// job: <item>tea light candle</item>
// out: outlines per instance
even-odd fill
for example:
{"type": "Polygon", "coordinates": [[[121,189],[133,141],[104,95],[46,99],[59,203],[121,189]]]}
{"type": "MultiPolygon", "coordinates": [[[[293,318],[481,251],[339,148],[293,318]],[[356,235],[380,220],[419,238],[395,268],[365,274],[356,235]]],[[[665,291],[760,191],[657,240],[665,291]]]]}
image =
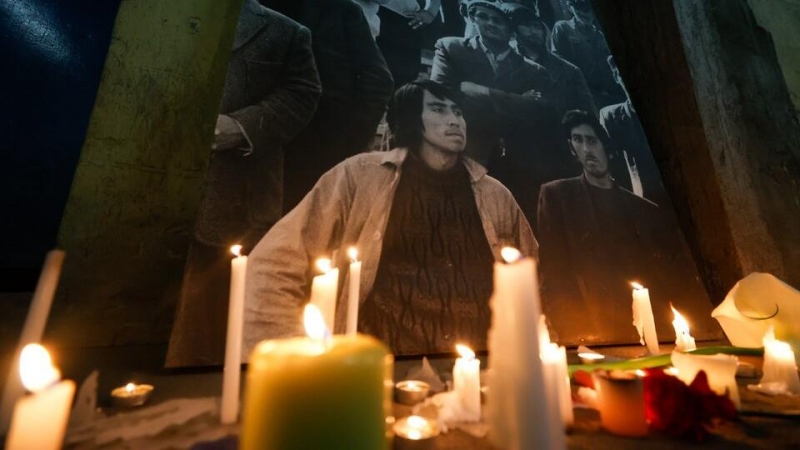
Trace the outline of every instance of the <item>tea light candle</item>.
{"type": "Polygon", "coordinates": [[[770,326],[763,339],[764,349],[763,376],[760,382],[760,385],[771,386],[773,391],[785,393],[800,394],[800,380],[797,369],[794,352],[788,343],[775,339],[774,328],[770,326]]]}
{"type": "Polygon", "coordinates": [[[413,415],[399,419],[394,425],[393,429],[395,436],[394,448],[400,450],[426,450],[435,448],[435,438],[439,433],[439,429],[435,422],[426,419],[420,416],[413,415]]]}
{"type": "Polygon", "coordinates": [[[676,371],[675,376],[688,385],[692,383],[698,372],[703,370],[706,374],[709,386],[715,393],[722,395],[727,394],[738,410],[741,406],[739,393],[735,377],[737,369],[738,357],[731,355],[718,354],[714,355],[697,355],[689,353],[685,353],[675,350],[671,356],[671,362],[676,371]]]}
{"type": "Polygon", "coordinates": [[[318,309],[312,305],[307,305],[304,320],[308,337],[263,341],[257,345],[250,357],[246,380],[240,449],[245,450],[266,450],[340,448],[356,450],[386,449],[389,444],[387,421],[392,409],[392,393],[393,357],[382,343],[371,337],[362,335],[350,336],[342,335],[330,336],[318,309]]]}
{"type": "Polygon", "coordinates": [[[126,386],[116,388],[112,390],[111,395],[114,406],[121,407],[134,407],[143,405],[148,400],[154,389],[153,385],[128,383],[126,386]]]}
{"type": "Polygon", "coordinates": [[[59,382],[60,373],[52,364],[49,353],[39,344],[28,344],[21,351],[19,363],[21,379],[24,386],[31,393],[20,398],[15,405],[5,448],[9,450],[61,450],[76,384],[69,380],[59,382]]]}
{"type": "Polygon", "coordinates": [[[695,339],[690,335],[690,331],[688,323],[678,311],[670,303],[670,307],[674,315],[674,319],[672,322],[676,335],[675,350],[680,352],[684,352],[696,349],[695,339]]]}
{"type": "Polygon", "coordinates": [[[481,416],[480,372],[480,360],[475,358],[475,354],[469,347],[457,343],[456,348],[460,356],[456,360],[453,372],[453,385],[461,406],[461,421],[468,422],[480,421],[481,416]]]}
{"type": "Polygon", "coordinates": [[[339,270],[332,268],[330,259],[321,258],[316,261],[317,268],[324,273],[313,278],[309,303],[315,305],[321,313],[326,326],[328,330],[334,330],[334,324],[339,273],[339,270]]]}
{"type": "Polygon", "coordinates": [[[592,374],[597,394],[597,404],[603,428],[612,433],[623,436],[636,437],[645,436],[648,432],[645,411],[643,379],[643,372],[621,371],[609,371],[597,370],[592,374]]]}
{"type": "Polygon", "coordinates": [[[632,281],[631,286],[633,287],[632,296],[633,300],[632,304],[633,320],[633,324],[636,328],[640,337],[640,344],[646,345],[650,354],[655,355],[660,353],[659,345],[655,325],[651,302],[649,295],[649,290],[640,284],[632,281]]]}
{"type": "Polygon", "coordinates": [[[355,335],[357,331],[359,304],[360,278],[362,262],[357,259],[358,253],[355,247],[348,248],[348,255],[351,259],[351,263],[349,269],[349,281],[347,315],[346,330],[346,334],[351,335],[355,335]]]}
{"type": "Polygon", "coordinates": [[[421,381],[411,380],[399,381],[395,386],[395,398],[398,403],[406,405],[414,405],[423,401],[427,398],[430,388],[429,384],[421,381]]]}

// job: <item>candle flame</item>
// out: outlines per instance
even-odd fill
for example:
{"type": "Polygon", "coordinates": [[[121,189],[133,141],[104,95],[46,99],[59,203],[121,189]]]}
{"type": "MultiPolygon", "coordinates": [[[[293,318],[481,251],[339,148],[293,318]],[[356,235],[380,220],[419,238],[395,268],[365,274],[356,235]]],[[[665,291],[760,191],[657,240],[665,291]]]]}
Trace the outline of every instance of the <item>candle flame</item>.
{"type": "Polygon", "coordinates": [[[353,262],[357,262],[358,252],[356,248],[357,247],[351,246],[348,250],[348,255],[350,258],[352,263],[353,262]]]}
{"type": "Polygon", "coordinates": [[[775,339],[774,326],[770,325],[762,340],[765,350],[768,350],[770,354],[781,360],[791,361],[794,360],[794,352],[790,344],[786,342],[775,339]]]}
{"type": "Polygon", "coordinates": [[[28,344],[23,349],[20,355],[20,373],[22,384],[28,391],[37,392],[57,382],[60,378],[60,372],[52,365],[52,361],[50,355],[44,347],[38,344],[28,344]]]}
{"type": "Polygon", "coordinates": [[[237,244],[230,247],[230,249],[231,253],[237,257],[240,257],[241,255],[242,245],[237,244]]]}
{"type": "Polygon", "coordinates": [[[322,315],[318,307],[310,303],[305,306],[304,313],[304,326],[307,336],[315,340],[324,340],[329,334],[322,315]]]}
{"type": "Polygon", "coordinates": [[[134,392],[136,388],[136,385],[133,383],[127,383],[125,387],[126,392],[130,394],[134,392]]]}
{"type": "Polygon", "coordinates": [[[670,302],[670,307],[674,315],[673,325],[675,329],[676,333],[683,333],[689,335],[690,330],[688,323],[685,319],[674,307],[670,302]]]}
{"type": "Polygon", "coordinates": [[[460,356],[465,359],[468,360],[472,360],[475,358],[475,354],[468,346],[460,344],[456,344],[456,349],[460,356]]]}
{"type": "Polygon", "coordinates": [[[631,282],[630,284],[634,289],[639,290],[645,289],[644,286],[643,286],[637,282],[633,281],[635,282],[631,282]]]}
{"type": "Polygon", "coordinates": [[[635,372],[636,375],[640,377],[642,377],[646,376],[646,372],[644,370],[640,369],[636,369],[635,372]]]}
{"type": "Polygon", "coordinates": [[[317,268],[324,273],[328,273],[332,268],[332,263],[330,259],[324,258],[321,258],[317,259],[316,264],[317,268]]]}
{"type": "Polygon", "coordinates": [[[428,422],[425,418],[416,415],[412,415],[407,418],[407,422],[409,426],[416,428],[423,428],[427,426],[428,422]]]}
{"type": "Polygon", "coordinates": [[[506,246],[501,249],[501,255],[506,263],[512,263],[520,259],[521,259],[522,255],[520,251],[514,247],[506,246]]]}
{"type": "Polygon", "coordinates": [[[669,367],[671,368],[664,369],[664,372],[672,376],[677,377],[679,373],[679,370],[675,367],[669,367]]]}

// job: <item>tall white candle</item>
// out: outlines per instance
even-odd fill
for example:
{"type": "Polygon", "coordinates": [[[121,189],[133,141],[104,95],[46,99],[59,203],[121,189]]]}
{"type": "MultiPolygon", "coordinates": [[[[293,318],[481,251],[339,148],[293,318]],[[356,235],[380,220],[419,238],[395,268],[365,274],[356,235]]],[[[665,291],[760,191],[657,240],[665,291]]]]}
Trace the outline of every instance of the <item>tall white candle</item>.
{"type": "Polygon", "coordinates": [[[458,343],[456,347],[460,357],[456,359],[453,374],[454,391],[458,397],[461,408],[461,413],[460,420],[466,422],[475,422],[480,420],[481,416],[480,370],[480,360],[475,358],[475,353],[468,347],[458,343]]]}
{"type": "Polygon", "coordinates": [[[557,408],[550,408],[547,403],[537,327],[540,315],[540,304],[536,262],[529,258],[520,259],[518,250],[506,247],[501,253],[508,264],[496,263],[494,267],[494,290],[491,301],[492,313],[492,326],[489,332],[489,393],[487,399],[487,413],[493,431],[491,437],[496,445],[501,448],[515,450],[538,448],[547,449],[560,449],[566,447],[564,427],[560,412],[557,408]]]}
{"type": "Polygon", "coordinates": [[[349,269],[349,280],[348,299],[347,320],[346,333],[349,335],[355,335],[357,332],[359,304],[360,276],[362,263],[357,258],[357,250],[354,246],[348,250],[348,254],[351,259],[351,263],[349,269]]]}
{"type": "Polygon", "coordinates": [[[60,374],[52,365],[49,355],[45,349],[37,344],[29,344],[22,350],[19,363],[22,381],[31,394],[20,398],[15,405],[6,444],[6,450],[56,450],[62,447],[71,405],[75,390],[75,384],[70,380],[59,382],[60,374]]]}
{"type": "Polygon", "coordinates": [[[231,424],[237,422],[239,411],[240,382],[241,374],[241,350],[243,334],[243,318],[245,283],[245,279],[247,267],[247,257],[240,254],[242,245],[233,245],[230,251],[236,256],[231,262],[231,275],[226,345],[224,365],[220,420],[224,424],[231,424]]]}
{"type": "Polygon", "coordinates": [[[794,351],[788,343],[775,339],[774,329],[771,325],[763,338],[764,350],[763,375],[760,385],[771,385],[776,392],[788,392],[794,394],[800,394],[800,378],[798,375],[794,351]]]}
{"type": "Polygon", "coordinates": [[[688,323],[678,311],[670,303],[670,307],[674,315],[674,319],[672,322],[676,335],[675,350],[684,352],[696,349],[695,339],[691,335],[688,323]]]}
{"type": "Polygon", "coordinates": [[[574,422],[574,415],[571,396],[571,387],[568,372],[566,349],[558,344],[551,342],[544,315],[542,315],[539,325],[539,340],[546,392],[548,396],[548,407],[553,408],[558,408],[565,426],[571,426],[574,422]]]}
{"type": "Polygon", "coordinates": [[[12,362],[0,405],[0,436],[8,430],[12,409],[16,401],[25,391],[20,379],[19,356],[23,347],[31,343],[40,342],[42,339],[65,257],[65,252],[61,250],[53,250],[48,253],[33,296],[18,344],[16,355],[12,362]]]}
{"type": "Polygon", "coordinates": [[[640,339],[640,343],[647,346],[649,353],[655,355],[660,353],[660,352],[651,303],[649,295],[649,290],[636,282],[630,284],[633,286],[632,299],[633,323],[639,333],[640,339]]]}
{"type": "Polygon", "coordinates": [[[313,278],[311,290],[310,303],[314,305],[320,310],[326,325],[329,330],[334,330],[334,326],[339,270],[331,268],[331,260],[322,258],[316,261],[316,265],[323,273],[313,278]]]}

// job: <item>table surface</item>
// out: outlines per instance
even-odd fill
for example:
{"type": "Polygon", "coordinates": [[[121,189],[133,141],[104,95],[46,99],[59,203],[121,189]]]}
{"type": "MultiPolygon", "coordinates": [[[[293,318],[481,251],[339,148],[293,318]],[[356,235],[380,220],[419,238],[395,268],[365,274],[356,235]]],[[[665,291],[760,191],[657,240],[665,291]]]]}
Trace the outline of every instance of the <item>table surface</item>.
{"type": "MultiPolygon", "coordinates": [[[[616,450],[644,448],[654,449],[689,448],[695,447],[728,449],[745,448],[800,448],[800,397],[773,399],[748,391],[744,385],[757,383],[757,379],[739,379],[743,408],[760,413],[742,415],[738,421],[720,424],[703,443],[698,443],[655,435],[639,439],[624,438],[609,434],[601,428],[598,412],[583,408],[575,408],[575,423],[566,436],[569,449],[612,449],[616,450]],[[772,414],[779,412],[790,415],[772,414]]],[[[219,396],[221,385],[221,368],[201,370],[137,370],[127,363],[132,357],[107,350],[97,350],[104,355],[84,355],[84,359],[71,357],[67,360],[76,361],[64,374],[84,372],[93,367],[100,371],[98,406],[104,408],[104,414],[113,415],[120,412],[109,406],[109,392],[113,387],[123,385],[129,381],[152,384],[157,388],[148,404],[137,411],[142,412],[174,399],[209,399],[219,396]]],[[[238,425],[225,426],[219,425],[218,416],[214,413],[198,417],[185,427],[174,427],[168,431],[169,439],[180,437],[185,446],[204,441],[217,441],[213,444],[204,448],[234,448],[235,440],[216,440],[238,434],[238,425]]],[[[435,449],[447,450],[494,449],[486,438],[475,438],[459,429],[438,436],[435,449]]],[[[102,446],[85,442],[66,446],[69,448],[146,448],[163,437],[158,435],[150,440],[115,441],[102,446]]],[[[602,353],[627,358],[641,356],[644,351],[642,347],[605,347],[602,353]]],[[[395,380],[404,379],[407,371],[420,366],[420,358],[400,359],[395,362],[395,380]]],[[[452,369],[454,356],[430,358],[432,364],[443,378],[447,378],[452,369]]],[[[395,404],[395,417],[403,417],[411,412],[411,407],[395,404]]],[[[740,358],[760,368],[760,358],[740,358]]],[[[570,363],[579,363],[574,351],[569,352],[570,363]]]]}

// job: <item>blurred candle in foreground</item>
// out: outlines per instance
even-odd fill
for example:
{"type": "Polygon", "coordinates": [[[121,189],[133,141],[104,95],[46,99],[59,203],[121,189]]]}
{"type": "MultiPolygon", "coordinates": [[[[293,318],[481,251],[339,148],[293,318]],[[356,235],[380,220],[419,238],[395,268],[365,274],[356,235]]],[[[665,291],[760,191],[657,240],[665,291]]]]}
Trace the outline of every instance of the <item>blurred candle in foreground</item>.
{"type": "Polygon", "coordinates": [[[670,307],[674,315],[674,319],[672,322],[676,335],[675,350],[678,351],[684,352],[696,349],[695,339],[691,335],[689,325],[682,315],[670,303],[670,307]]]}
{"type": "Polygon", "coordinates": [[[391,416],[392,396],[393,357],[382,343],[368,336],[330,335],[317,308],[307,304],[304,320],[308,337],[263,341],[257,345],[250,357],[246,384],[240,449],[245,450],[323,449],[372,450],[389,449],[388,420],[391,416]]]}
{"type": "Polygon", "coordinates": [[[548,407],[553,408],[558,408],[561,414],[564,426],[571,426],[574,422],[574,414],[572,404],[570,379],[568,373],[566,348],[550,341],[549,332],[546,323],[546,318],[542,314],[539,326],[541,355],[546,392],[548,396],[548,407]]]}
{"type": "Polygon", "coordinates": [[[494,290],[490,302],[492,310],[492,325],[488,334],[489,354],[489,365],[487,407],[487,417],[492,430],[490,437],[497,447],[512,449],[561,449],[566,447],[564,428],[559,410],[548,406],[540,349],[538,329],[541,308],[540,304],[536,262],[533,258],[522,258],[518,250],[506,246],[500,253],[505,261],[494,264],[494,290]]]}
{"type": "Polygon", "coordinates": [[[439,429],[435,422],[416,415],[400,418],[394,425],[393,429],[395,436],[394,450],[431,450],[435,448],[435,442],[434,438],[439,435],[439,429]]]}
{"type": "Polygon", "coordinates": [[[309,303],[314,305],[318,308],[329,331],[333,332],[334,326],[337,293],[338,287],[339,270],[331,267],[331,259],[321,258],[316,261],[316,266],[323,273],[313,278],[309,303]]]}
{"type": "Polygon", "coordinates": [[[20,355],[19,367],[23,386],[32,393],[19,399],[15,405],[6,444],[6,450],[55,450],[61,448],[63,442],[76,384],[68,380],[59,382],[60,373],[52,364],[49,353],[39,344],[29,344],[24,347],[20,355]]]}
{"type": "Polygon", "coordinates": [[[243,319],[245,286],[248,257],[241,255],[242,245],[233,245],[230,250],[235,257],[231,262],[231,273],[225,357],[224,362],[222,394],[220,418],[223,425],[237,422],[239,411],[240,382],[241,374],[241,350],[243,334],[243,319]]]}
{"type": "Polygon", "coordinates": [[[348,301],[346,333],[351,336],[357,334],[357,328],[359,307],[360,276],[362,263],[357,259],[358,253],[355,247],[348,248],[348,255],[351,260],[349,271],[349,278],[348,301]]]}
{"type": "Polygon", "coordinates": [[[460,403],[462,414],[460,420],[466,422],[472,422],[479,421],[481,417],[480,367],[480,360],[475,358],[475,354],[469,347],[457,343],[456,348],[460,356],[456,360],[453,371],[453,378],[454,388],[460,403]]]}
{"type": "Polygon", "coordinates": [[[633,300],[632,304],[633,320],[633,325],[635,326],[640,337],[640,343],[647,346],[649,353],[655,355],[660,353],[651,302],[648,289],[635,281],[630,284],[633,288],[632,295],[633,300]]]}
{"type": "Polygon", "coordinates": [[[764,350],[763,376],[760,382],[761,385],[772,387],[772,391],[787,393],[800,394],[800,378],[798,375],[794,351],[788,343],[775,339],[774,329],[771,325],[763,338],[764,350]]]}

